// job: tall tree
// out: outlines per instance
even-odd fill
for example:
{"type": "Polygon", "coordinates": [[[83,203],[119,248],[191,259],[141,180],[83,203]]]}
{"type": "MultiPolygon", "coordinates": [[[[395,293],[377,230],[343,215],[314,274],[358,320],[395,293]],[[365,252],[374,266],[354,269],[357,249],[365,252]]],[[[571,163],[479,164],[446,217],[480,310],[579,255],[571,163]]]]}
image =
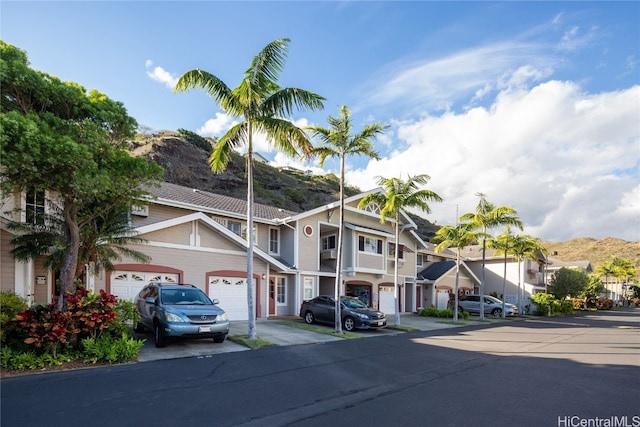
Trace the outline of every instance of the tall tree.
{"type": "Polygon", "coordinates": [[[352,134],[352,123],[350,109],[344,104],[339,110],[339,117],[329,116],[327,121],[331,128],[326,128],[318,126],[311,126],[307,128],[311,133],[312,137],[319,139],[321,145],[317,145],[312,151],[312,156],[318,156],[320,167],[324,167],[327,158],[337,157],[340,161],[340,196],[338,240],[337,244],[336,277],[334,292],[336,301],[335,316],[335,332],[341,335],[342,331],[341,311],[339,301],[342,294],[342,262],[344,215],[344,208],[345,164],[347,156],[363,156],[379,160],[379,155],[375,150],[372,140],[383,133],[387,126],[378,122],[366,125],[358,134],[352,134]]]}
{"type": "Polygon", "coordinates": [[[378,192],[369,194],[359,201],[358,208],[372,207],[380,211],[380,221],[383,225],[389,217],[394,223],[395,236],[394,265],[394,297],[395,325],[400,326],[398,283],[399,276],[400,224],[402,211],[412,208],[416,208],[430,214],[431,210],[427,202],[432,201],[439,202],[443,200],[439,195],[430,190],[419,188],[430,180],[430,176],[425,173],[411,177],[404,181],[400,178],[390,178],[378,177],[378,184],[382,187],[383,193],[378,192]]]}
{"type": "MultiPolygon", "coordinates": [[[[487,200],[486,194],[478,193],[479,201],[474,213],[466,213],[461,216],[460,221],[472,224],[473,228],[481,230],[484,237],[482,237],[482,264],[480,290],[480,295],[484,295],[485,279],[486,247],[487,237],[491,235],[488,232],[490,229],[504,225],[509,225],[518,227],[521,231],[523,227],[521,222],[517,217],[517,212],[513,208],[506,206],[497,207],[487,200]]],[[[484,321],[484,298],[480,297],[480,319],[484,321]]]]}
{"type": "MultiPolygon", "coordinates": [[[[517,305],[520,309],[522,305],[522,291],[524,287],[522,281],[522,277],[521,262],[527,258],[537,262],[541,256],[547,253],[546,248],[542,245],[541,240],[529,235],[514,235],[510,233],[510,228],[506,227],[510,234],[501,236],[504,239],[510,241],[506,250],[499,246],[501,242],[500,237],[496,240],[493,240],[493,247],[497,249],[496,254],[505,254],[505,263],[507,253],[511,254],[518,263],[517,305]]],[[[503,298],[502,317],[506,317],[503,298]]],[[[503,297],[505,290],[503,284],[503,297]]],[[[506,267],[505,269],[505,278],[506,276],[506,267]]],[[[504,245],[504,240],[501,241],[504,245]]]]}
{"type": "Polygon", "coordinates": [[[498,236],[489,240],[487,244],[489,247],[495,249],[497,254],[503,254],[504,258],[504,267],[502,285],[502,317],[506,318],[505,305],[506,288],[507,270],[507,264],[508,255],[512,253],[513,247],[513,241],[514,235],[510,227],[508,225],[503,232],[498,236]]]}
{"type": "Polygon", "coordinates": [[[454,296],[454,322],[458,321],[459,282],[459,272],[461,257],[461,250],[466,246],[474,244],[478,241],[479,235],[474,231],[472,226],[468,223],[459,224],[455,226],[442,226],[436,233],[433,242],[438,244],[435,248],[435,252],[440,252],[448,248],[456,248],[456,270],[454,296]]]}
{"type": "Polygon", "coordinates": [[[623,306],[628,299],[628,294],[627,289],[632,289],[629,283],[629,279],[637,276],[637,270],[633,263],[632,259],[625,258],[621,258],[614,256],[611,261],[615,276],[618,280],[618,282],[622,282],[621,287],[621,294],[622,298],[621,303],[623,306]]]}
{"type": "Polygon", "coordinates": [[[253,340],[257,337],[255,323],[253,269],[254,235],[253,153],[253,137],[255,133],[261,133],[267,136],[276,149],[290,156],[305,155],[311,154],[312,144],[303,130],[284,117],[290,116],[295,108],[313,110],[322,108],[324,98],[314,93],[296,88],[281,88],[276,82],[283,68],[290,40],[285,38],[273,41],[264,47],[253,59],[250,66],[245,72],[240,84],[233,90],[215,75],[199,69],[194,69],[186,72],[180,77],[173,92],[186,91],[192,89],[201,89],[208,93],[225,113],[238,120],[215,144],[209,162],[213,172],[220,172],[225,170],[233,152],[243,147],[246,151],[247,171],[247,276],[248,338],[253,340]]]}
{"type": "Polygon", "coordinates": [[[111,207],[128,205],[147,194],[144,185],[152,185],[161,178],[162,170],[159,166],[142,158],[133,158],[125,148],[125,139],[134,135],[137,121],[128,115],[123,105],[94,90],[87,93],[83,87],[75,83],[61,81],[57,78],[30,68],[26,53],[0,40],[0,86],[2,111],[0,115],[0,157],[3,163],[0,169],[0,183],[4,194],[14,191],[24,191],[28,189],[46,190],[55,197],[55,202],[61,207],[63,224],[64,259],[60,270],[61,292],[58,305],[63,311],[66,307],[66,292],[73,289],[80,248],[80,230],[86,223],[108,211],[111,207]],[[89,203],[97,208],[81,222],[77,213],[89,203]]]}

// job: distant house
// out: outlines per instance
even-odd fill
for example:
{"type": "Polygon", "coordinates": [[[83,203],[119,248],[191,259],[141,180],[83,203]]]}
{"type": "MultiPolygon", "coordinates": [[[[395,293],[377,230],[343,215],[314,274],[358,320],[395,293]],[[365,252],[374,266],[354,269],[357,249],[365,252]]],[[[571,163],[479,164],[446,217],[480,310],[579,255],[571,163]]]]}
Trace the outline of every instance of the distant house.
{"type": "Polygon", "coordinates": [[[269,160],[258,152],[254,152],[253,155],[253,157],[254,161],[259,162],[264,164],[268,164],[269,162],[269,160]]]}

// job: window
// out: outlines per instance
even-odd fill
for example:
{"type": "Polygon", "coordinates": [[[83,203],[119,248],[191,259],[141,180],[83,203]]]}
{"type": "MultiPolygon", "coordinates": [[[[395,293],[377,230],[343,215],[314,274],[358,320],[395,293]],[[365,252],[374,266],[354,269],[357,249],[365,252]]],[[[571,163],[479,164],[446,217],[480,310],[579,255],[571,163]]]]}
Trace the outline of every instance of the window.
{"type": "MultiPolygon", "coordinates": [[[[395,243],[388,243],[388,255],[391,257],[395,258],[395,243]]],[[[403,250],[404,246],[402,245],[401,244],[399,248],[398,255],[399,259],[403,259],[403,250]]]]}
{"type": "Polygon", "coordinates": [[[421,254],[417,254],[416,257],[416,265],[419,266],[423,266],[424,261],[423,258],[424,256],[421,254]]]}
{"type": "MultiPolygon", "coordinates": [[[[227,227],[229,230],[245,239],[246,239],[246,233],[247,229],[246,225],[239,223],[241,222],[232,221],[228,221],[227,223],[227,227]]],[[[257,233],[255,225],[254,226],[253,239],[254,243],[257,243],[257,233]]]]}
{"type": "Polygon", "coordinates": [[[240,222],[228,221],[227,226],[228,229],[234,233],[238,235],[242,234],[241,233],[241,224],[240,222]]]}
{"type": "Polygon", "coordinates": [[[336,244],[336,234],[332,235],[326,236],[322,238],[322,250],[335,249],[336,249],[337,245],[336,244]]]}
{"type": "Polygon", "coordinates": [[[269,233],[269,249],[270,253],[275,254],[279,254],[280,252],[279,237],[279,229],[275,228],[270,228],[269,233]]]}
{"type": "Polygon", "coordinates": [[[286,278],[282,277],[278,277],[280,278],[277,278],[276,287],[276,299],[277,303],[282,305],[286,305],[286,278]]]}
{"type": "Polygon", "coordinates": [[[44,206],[44,191],[42,190],[31,189],[26,192],[25,215],[26,213],[25,222],[32,224],[44,224],[44,215],[45,211],[44,206]]]}
{"type": "Polygon", "coordinates": [[[359,251],[364,252],[376,254],[382,254],[382,245],[383,243],[381,239],[377,239],[370,237],[363,236],[359,236],[359,251]]]}
{"type": "Polygon", "coordinates": [[[303,282],[304,289],[303,292],[303,299],[307,300],[313,298],[314,286],[314,278],[312,277],[304,277],[303,282]]]}

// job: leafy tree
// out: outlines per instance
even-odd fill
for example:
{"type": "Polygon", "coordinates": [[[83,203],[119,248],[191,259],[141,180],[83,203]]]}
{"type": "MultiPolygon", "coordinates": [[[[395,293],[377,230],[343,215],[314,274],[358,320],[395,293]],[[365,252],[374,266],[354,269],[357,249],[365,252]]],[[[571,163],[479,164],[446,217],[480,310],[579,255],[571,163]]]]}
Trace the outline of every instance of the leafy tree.
{"type": "Polygon", "coordinates": [[[631,289],[630,279],[636,277],[638,272],[631,259],[615,257],[613,257],[612,264],[616,278],[623,283],[622,288],[622,305],[624,305],[627,300],[629,295],[627,289],[631,289]]]}
{"type": "Polygon", "coordinates": [[[112,207],[130,204],[147,193],[143,186],[153,184],[161,178],[162,168],[142,158],[132,158],[125,148],[125,138],[133,137],[137,121],[128,115],[123,105],[94,90],[87,93],[83,87],[75,83],[61,81],[57,78],[30,68],[26,53],[0,40],[0,81],[2,111],[0,115],[0,157],[3,163],[0,169],[0,184],[4,193],[29,189],[48,190],[56,197],[55,202],[61,207],[63,223],[64,260],[60,269],[61,291],[60,308],[65,309],[66,292],[72,290],[79,259],[80,231],[85,224],[109,211],[112,207]],[[78,213],[85,205],[94,205],[94,212],[80,221],[78,213]]]}
{"type": "Polygon", "coordinates": [[[253,224],[254,220],[253,165],[253,133],[262,133],[269,137],[275,148],[290,156],[297,156],[301,150],[307,156],[311,151],[312,145],[304,131],[293,123],[283,117],[290,116],[295,108],[316,110],[322,108],[324,98],[314,93],[296,88],[281,88],[276,82],[283,68],[290,39],[284,38],[272,41],[254,58],[238,86],[232,90],[221,80],[211,73],[198,69],[187,71],[178,80],[173,92],[180,92],[192,89],[201,89],[208,93],[224,111],[238,121],[215,144],[208,162],[214,172],[220,172],[226,169],[234,151],[244,146],[247,164],[247,267],[248,339],[256,339],[255,316],[253,296],[253,241],[254,235],[253,224]]]}
{"type": "Polygon", "coordinates": [[[529,235],[516,235],[514,239],[512,253],[518,262],[518,290],[517,305],[521,307],[521,294],[523,287],[521,273],[521,261],[527,258],[537,262],[539,257],[547,253],[546,248],[541,244],[541,240],[529,235]]]}
{"type": "MultiPolygon", "coordinates": [[[[337,156],[340,160],[340,192],[339,225],[338,235],[335,290],[335,298],[338,302],[342,293],[341,287],[342,281],[342,262],[344,214],[345,180],[345,161],[347,156],[365,156],[370,158],[379,159],[378,154],[375,150],[372,139],[382,134],[387,127],[379,122],[366,125],[359,133],[353,135],[350,109],[344,105],[339,109],[339,117],[329,116],[327,120],[331,128],[316,126],[308,127],[313,137],[319,138],[321,145],[314,148],[311,154],[319,157],[319,164],[322,168],[327,158],[337,156]]],[[[335,305],[335,333],[342,334],[342,328],[340,304],[335,305]]]]}
{"type": "MultiPolygon", "coordinates": [[[[460,217],[460,221],[470,223],[474,229],[482,231],[482,264],[480,290],[480,294],[484,296],[485,274],[486,248],[486,241],[489,236],[488,231],[493,228],[504,225],[509,225],[514,226],[522,230],[522,222],[518,219],[516,210],[507,206],[503,206],[497,207],[486,199],[486,195],[482,193],[477,193],[479,200],[478,204],[474,213],[468,213],[464,214],[460,217]]],[[[484,319],[484,299],[480,297],[480,319],[484,319]]]]}
{"type": "Polygon", "coordinates": [[[563,267],[554,274],[550,282],[550,291],[556,298],[560,300],[564,299],[568,296],[577,296],[582,293],[589,282],[589,277],[581,271],[574,269],[563,267]]]}
{"type": "Polygon", "coordinates": [[[398,291],[399,265],[398,267],[400,246],[399,242],[400,220],[401,213],[405,210],[411,208],[418,208],[428,214],[431,210],[427,202],[432,201],[441,202],[443,199],[433,191],[419,188],[430,180],[430,175],[422,174],[413,177],[409,176],[406,182],[399,178],[390,178],[378,177],[378,184],[382,187],[384,194],[378,192],[369,194],[359,201],[358,209],[370,207],[380,210],[380,221],[383,225],[389,217],[394,222],[395,234],[394,277],[394,295],[395,325],[400,326],[398,291]]]}
{"type": "Polygon", "coordinates": [[[604,292],[605,288],[603,283],[601,279],[596,275],[589,275],[588,278],[589,279],[587,284],[579,295],[581,297],[589,299],[598,298],[602,292],[604,292]]]}
{"type": "Polygon", "coordinates": [[[456,269],[454,297],[454,308],[453,321],[458,322],[459,276],[459,271],[462,248],[476,243],[480,235],[475,232],[469,223],[453,226],[443,226],[437,231],[433,241],[438,244],[435,248],[435,252],[439,252],[452,247],[456,248],[456,269]]]}

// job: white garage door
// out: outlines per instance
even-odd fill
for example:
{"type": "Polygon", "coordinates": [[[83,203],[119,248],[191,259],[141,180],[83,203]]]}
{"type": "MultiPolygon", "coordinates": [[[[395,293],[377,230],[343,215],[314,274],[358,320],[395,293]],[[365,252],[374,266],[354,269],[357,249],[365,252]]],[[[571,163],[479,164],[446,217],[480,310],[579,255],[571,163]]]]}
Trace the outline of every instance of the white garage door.
{"type": "Polygon", "coordinates": [[[384,290],[379,290],[379,311],[384,312],[387,316],[395,314],[394,291],[384,290]]]}
{"type": "MultiPolygon", "coordinates": [[[[216,276],[209,279],[209,296],[211,299],[218,298],[220,307],[225,310],[230,320],[248,320],[247,297],[247,282],[246,278],[232,277],[220,277],[216,276]]],[[[254,307],[258,305],[254,298],[254,307]]]]}
{"type": "Polygon", "coordinates": [[[146,284],[153,281],[169,283],[178,283],[179,278],[178,274],[150,272],[115,271],[114,271],[111,276],[111,293],[121,299],[132,301],[135,297],[146,284]]]}

